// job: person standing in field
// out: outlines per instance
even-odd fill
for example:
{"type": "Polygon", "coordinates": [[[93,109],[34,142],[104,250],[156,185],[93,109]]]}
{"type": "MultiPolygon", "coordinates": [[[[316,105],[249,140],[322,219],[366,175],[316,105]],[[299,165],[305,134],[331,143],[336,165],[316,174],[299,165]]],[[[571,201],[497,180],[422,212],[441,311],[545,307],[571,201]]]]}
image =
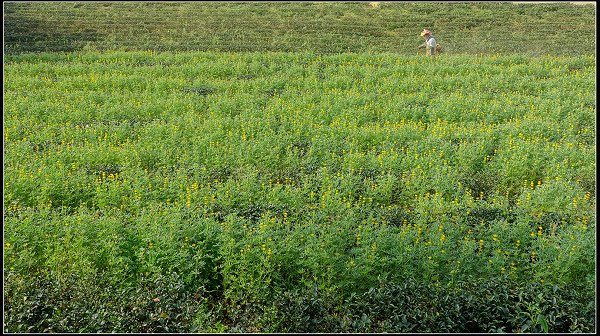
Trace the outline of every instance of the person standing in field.
{"type": "Polygon", "coordinates": [[[418,47],[419,49],[424,47],[425,49],[426,47],[426,55],[430,56],[431,55],[435,55],[436,53],[437,47],[437,43],[435,39],[430,31],[426,29],[424,29],[420,34],[421,36],[425,38],[425,42],[418,47]]]}

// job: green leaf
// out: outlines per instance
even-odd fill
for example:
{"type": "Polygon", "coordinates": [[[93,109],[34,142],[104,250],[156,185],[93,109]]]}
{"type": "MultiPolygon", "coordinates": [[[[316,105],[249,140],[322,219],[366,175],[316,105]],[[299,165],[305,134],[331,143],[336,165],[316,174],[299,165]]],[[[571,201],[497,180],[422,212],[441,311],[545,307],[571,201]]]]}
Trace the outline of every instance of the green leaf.
{"type": "Polygon", "coordinates": [[[548,324],[543,315],[539,314],[537,318],[538,322],[542,327],[543,331],[546,333],[548,333],[549,328],[548,324]]]}

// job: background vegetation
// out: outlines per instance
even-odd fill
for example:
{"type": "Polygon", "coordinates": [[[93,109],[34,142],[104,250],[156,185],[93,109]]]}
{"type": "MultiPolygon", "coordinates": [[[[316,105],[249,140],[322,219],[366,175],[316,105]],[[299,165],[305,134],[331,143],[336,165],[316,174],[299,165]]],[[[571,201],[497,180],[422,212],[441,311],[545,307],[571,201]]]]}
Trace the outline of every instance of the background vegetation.
{"type": "MultiPolygon", "coordinates": [[[[556,44],[556,54],[533,57],[527,51],[531,44],[512,43],[522,54],[455,55],[449,52],[434,58],[392,52],[324,53],[324,49],[290,52],[261,51],[242,53],[218,51],[94,50],[99,44],[71,52],[12,53],[4,54],[4,232],[3,255],[4,332],[591,332],[595,331],[596,181],[596,75],[595,54],[559,55],[569,39],[556,44]]],[[[19,8],[57,9],[44,17],[58,19],[63,11],[92,5],[108,10],[138,5],[120,15],[150,15],[140,9],[162,4],[80,3],[15,4],[19,8]]],[[[242,6],[270,11],[280,5],[206,3],[227,11],[242,6]]],[[[289,6],[320,7],[324,18],[343,4],[280,4],[282,13],[289,6]]],[[[452,5],[403,4],[437,11],[452,5]]],[[[559,4],[557,12],[571,13],[585,8],[559,4]]],[[[347,8],[364,8],[367,4],[347,4],[347,8]]],[[[456,13],[475,4],[459,4],[456,13]]]]}
{"type": "Polygon", "coordinates": [[[287,3],[245,2],[34,2],[13,3],[8,2],[5,6],[4,18],[5,26],[4,42],[5,52],[32,51],[73,51],[86,47],[100,49],[143,50],[258,51],[309,51],[323,53],[352,52],[389,52],[412,55],[416,54],[416,46],[422,42],[419,33],[424,27],[431,29],[446,51],[452,53],[517,53],[531,55],[553,54],[576,55],[595,53],[596,12],[594,4],[574,5],[567,2],[544,4],[517,4],[510,2],[433,3],[427,2],[381,2],[378,8],[370,7],[368,2],[291,2],[287,3]]]}

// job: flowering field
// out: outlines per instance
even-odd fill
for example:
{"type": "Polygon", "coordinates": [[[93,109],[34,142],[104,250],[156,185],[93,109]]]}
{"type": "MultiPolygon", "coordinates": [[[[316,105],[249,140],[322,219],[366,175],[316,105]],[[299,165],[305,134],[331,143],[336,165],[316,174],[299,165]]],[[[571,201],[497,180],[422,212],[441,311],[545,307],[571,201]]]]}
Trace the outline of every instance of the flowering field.
{"type": "Polygon", "coordinates": [[[4,332],[317,332],[591,332],[595,331],[596,181],[596,103],[595,56],[440,56],[434,59],[385,53],[321,55],[305,52],[292,53],[138,52],[83,52],[11,55],[4,59],[4,332]]]}

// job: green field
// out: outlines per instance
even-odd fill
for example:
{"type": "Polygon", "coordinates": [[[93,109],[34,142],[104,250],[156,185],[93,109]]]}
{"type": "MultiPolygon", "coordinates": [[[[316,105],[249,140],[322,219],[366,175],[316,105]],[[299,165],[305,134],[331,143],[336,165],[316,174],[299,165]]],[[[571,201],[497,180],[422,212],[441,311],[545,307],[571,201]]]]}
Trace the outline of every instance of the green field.
{"type": "Polygon", "coordinates": [[[205,330],[234,327],[265,331],[297,330],[392,331],[495,330],[516,331],[542,315],[554,331],[589,330],[594,328],[595,184],[595,57],[487,57],[443,56],[436,59],[392,55],[277,53],[266,54],[118,52],[28,55],[5,58],[5,196],[5,330],[52,326],[54,331],[137,330],[205,330]],[[33,306],[45,311],[54,322],[44,321],[44,315],[26,315],[33,306]],[[382,305],[391,300],[399,310],[382,305]]]}
{"type": "MultiPolygon", "coordinates": [[[[292,51],[271,51],[270,44],[255,44],[253,52],[241,52],[234,40],[226,50],[185,51],[183,35],[172,45],[164,35],[160,39],[173,50],[104,50],[102,39],[67,52],[26,52],[52,43],[32,42],[4,53],[3,330],[7,332],[364,332],[594,332],[596,328],[596,125],[596,52],[566,52],[571,42],[562,31],[554,50],[531,50],[529,42],[520,40],[507,50],[474,55],[476,49],[430,57],[414,55],[420,24],[408,52],[386,50],[383,43],[369,50],[340,39],[353,53],[311,45],[292,51]]],[[[104,16],[129,5],[140,10],[123,12],[148,17],[157,4],[99,3],[46,3],[46,17],[58,18],[69,9],[105,7],[104,16]]],[[[298,3],[281,7],[281,13],[307,15],[300,7],[320,8],[324,25],[335,10],[368,8],[367,3],[351,4],[298,3]]],[[[590,6],[523,5],[523,16],[532,16],[541,7],[540,20],[557,15],[564,21],[573,13],[589,13],[590,6]]],[[[483,4],[435,4],[437,10],[464,16],[463,8],[488,8],[483,4]]],[[[213,3],[225,13],[245,5],[256,9],[244,15],[279,8],[270,5],[213,3]]],[[[185,14],[193,3],[169,4],[185,14]]],[[[43,5],[32,3],[15,5],[13,12],[43,5]]],[[[430,8],[423,4],[398,4],[399,8],[430,8]]],[[[398,14],[384,3],[379,10],[398,14]]],[[[588,14],[577,16],[584,28],[588,14]]],[[[218,29],[213,36],[230,36],[218,29]]]]}
{"type": "Polygon", "coordinates": [[[534,56],[547,54],[560,55],[579,55],[596,54],[596,9],[594,5],[573,5],[569,3],[533,4],[516,4],[509,2],[434,3],[422,2],[381,2],[378,8],[371,8],[368,2],[291,2],[287,3],[233,2],[29,2],[17,3],[7,2],[5,6],[5,52],[37,51],[70,51],[88,48],[103,50],[136,50],[263,51],[309,51],[323,53],[354,52],[390,52],[414,56],[418,44],[423,42],[418,33],[425,27],[430,28],[447,53],[460,54],[520,53],[534,56]]]}

